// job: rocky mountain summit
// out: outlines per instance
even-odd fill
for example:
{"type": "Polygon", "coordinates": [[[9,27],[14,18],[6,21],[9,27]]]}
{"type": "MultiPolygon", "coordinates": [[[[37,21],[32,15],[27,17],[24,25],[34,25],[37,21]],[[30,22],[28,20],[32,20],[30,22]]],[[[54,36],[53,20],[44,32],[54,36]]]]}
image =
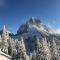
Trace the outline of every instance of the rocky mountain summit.
{"type": "Polygon", "coordinates": [[[0,33],[0,45],[1,51],[7,54],[8,54],[13,57],[12,60],[60,60],[60,35],[56,34],[53,33],[52,29],[51,29],[41,22],[38,18],[34,17],[32,17],[28,20],[30,21],[28,21],[24,24],[20,26],[17,32],[18,33],[14,35],[14,34],[8,32],[8,31],[4,25],[4,27],[2,31],[0,33]]]}

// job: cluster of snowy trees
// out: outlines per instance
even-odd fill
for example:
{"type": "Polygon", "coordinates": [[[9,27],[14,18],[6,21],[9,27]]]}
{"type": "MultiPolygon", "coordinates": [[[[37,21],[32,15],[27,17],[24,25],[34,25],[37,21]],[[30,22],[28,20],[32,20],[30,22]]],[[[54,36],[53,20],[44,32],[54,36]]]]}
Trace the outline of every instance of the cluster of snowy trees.
{"type": "Polygon", "coordinates": [[[15,40],[12,38],[8,39],[6,42],[3,40],[2,40],[0,48],[2,49],[0,50],[12,56],[13,57],[12,60],[58,60],[58,52],[55,40],[54,41],[54,37],[53,39],[48,41],[46,38],[46,37],[41,39],[40,41],[39,37],[36,37],[36,47],[37,49],[32,52],[32,53],[27,51],[25,45],[25,43],[23,37],[21,37],[21,40],[15,39],[15,40]]]}
{"type": "Polygon", "coordinates": [[[28,59],[29,60],[29,56],[27,54],[26,47],[25,49],[25,44],[22,37],[21,36],[21,40],[19,42],[16,38],[15,40],[12,38],[8,39],[6,43],[5,40],[2,40],[0,44],[1,44],[0,48],[2,52],[3,52],[10,55],[11,57],[12,55],[12,60],[27,60],[28,59]]]}
{"type": "Polygon", "coordinates": [[[59,54],[58,56],[58,52],[54,38],[51,40],[53,42],[47,41],[47,39],[46,38],[42,38],[42,40],[38,40],[40,39],[38,37],[36,41],[37,41],[37,50],[34,50],[33,54],[32,52],[32,56],[31,60],[59,60],[58,58],[59,54]]]}
{"type": "Polygon", "coordinates": [[[1,33],[0,37],[1,35],[0,40],[0,50],[5,53],[10,55],[11,57],[12,55],[12,60],[27,60],[28,59],[29,60],[29,57],[26,52],[25,44],[23,40],[23,38],[22,36],[20,40],[16,39],[13,39],[13,38],[9,36],[9,32],[7,30],[5,26],[4,27],[2,31],[2,35],[1,33]]]}

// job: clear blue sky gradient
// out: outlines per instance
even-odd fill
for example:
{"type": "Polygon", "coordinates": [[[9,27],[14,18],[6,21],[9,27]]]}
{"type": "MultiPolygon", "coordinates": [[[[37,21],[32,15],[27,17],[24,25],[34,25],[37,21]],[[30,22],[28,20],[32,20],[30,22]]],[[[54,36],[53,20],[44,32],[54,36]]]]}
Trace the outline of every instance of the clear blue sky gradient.
{"type": "Polygon", "coordinates": [[[55,30],[60,29],[60,0],[0,0],[0,29],[4,26],[2,25],[6,25],[11,32],[15,33],[19,27],[21,25],[27,21],[27,19],[28,21],[31,16],[34,16],[40,19],[42,22],[55,30]]]}

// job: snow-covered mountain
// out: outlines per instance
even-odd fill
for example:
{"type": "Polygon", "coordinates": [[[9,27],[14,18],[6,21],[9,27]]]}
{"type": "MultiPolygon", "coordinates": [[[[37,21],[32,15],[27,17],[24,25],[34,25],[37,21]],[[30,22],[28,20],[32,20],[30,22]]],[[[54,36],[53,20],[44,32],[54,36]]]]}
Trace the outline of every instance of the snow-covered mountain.
{"type": "Polygon", "coordinates": [[[18,29],[17,34],[30,33],[37,33],[37,31],[40,32],[47,33],[51,33],[53,31],[45,25],[38,19],[34,17],[33,17],[29,19],[30,20],[25,23],[27,24],[20,25],[22,26],[18,29]]]}
{"type": "Polygon", "coordinates": [[[42,36],[52,34],[53,32],[51,29],[41,22],[38,18],[34,17],[31,17],[25,24],[21,25],[17,32],[16,37],[18,37],[19,39],[20,35],[24,36],[24,38],[27,38],[31,36],[31,37],[35,35],[39,36],[42,35],[42,36]]]}
{"type": "MultiPolygon", "coordinates": [[[[57,34],[58,35],[54,34],[54,32],[52,31],[53,30],[48,27],[44,24],[38,18],[33,17],[29,19],[29,21],[27,21],[26,23],[20,26],[20,28],[19,28],[15,37],[17,37],[19,40],[20,36],[23,36],[23,39],[24,39],[25,44],[27,52],[31,53],[32,52],[33,53],[34,50],[35,50],[35,53],[37,51],[38,48],[39,52],[43,53],[42,52],[44,50],[45,52],[44,52],[45,54],[48,54],[48,55],[46,55],[48,57],[47,60],[49,59],[50,60],[51,57],[51,60],[55,60],[55,59],[57,60],[58,59],[57,56],[59,56],[60,53],[59,53],[60,51],[59,50],[60,49],[60,38],[59,37],[60,37],[60,35],[57,34]],[[41,48],[40,44],[43,45],[41,48]],[[56,55],[53,57],[54,54],[56,55]],[[39,45],[40,47],[38,47],[39,45]],[[46,49],[46,52],[45,49],[46,49]],[[43,48],[45,48],[43,49],[43,48]],[[40,49],[40,50],[39,49],[40,49]],[[41,49],[42,49],[42,50],[41,49]],[[41,50],[41,51],[40,50],[41,50]],[[57,56],[56,56],[57,55],[57,56]]],[[[44,54],[43,54],[44,55],[44,54]]],[[[37,59],[36,60],[37,60],[37,59]]]]}
{"type": "Polygon", "coordinates": [[[14,34],[9,32],[6,28],[5,25],[2,31],[0,31],[0,45],[1,51],[12,56],[13,59],[11,60],[60,60],[60,35],[59,34],[55,34],[52,30],[53,29],[51,29],[41,22],[38,18],[34,17],[31,17],[26,23],[20,26],[17,32],[18,33],[14,35],[14,34]]]}

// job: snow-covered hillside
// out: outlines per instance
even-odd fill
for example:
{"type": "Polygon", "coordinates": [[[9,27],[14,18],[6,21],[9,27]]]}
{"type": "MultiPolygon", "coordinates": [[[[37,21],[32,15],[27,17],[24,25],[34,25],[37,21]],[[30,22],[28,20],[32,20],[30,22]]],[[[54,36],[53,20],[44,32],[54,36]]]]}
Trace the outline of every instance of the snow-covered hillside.
{"type": "Polygon", "coordinates": [[[11,60],[12,57],[7,54],[4,53],[0,51],[0,60],[11,60]]]}

